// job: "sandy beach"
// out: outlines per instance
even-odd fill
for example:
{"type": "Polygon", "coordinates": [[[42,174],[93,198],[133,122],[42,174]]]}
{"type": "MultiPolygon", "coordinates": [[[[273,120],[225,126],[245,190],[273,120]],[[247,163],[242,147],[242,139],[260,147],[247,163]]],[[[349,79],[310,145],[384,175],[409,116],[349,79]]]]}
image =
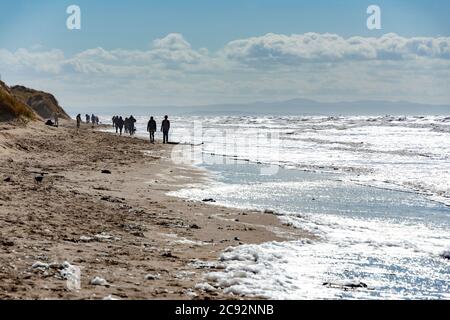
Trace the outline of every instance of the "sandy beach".
{"type": "Polygon", "coordinates": [[[235,299],[249,298],[224,295],[219,288],[213,291],[204,290],[202,276],[212,268],[221,268],[219,260],[221,252],[228,247],[246,243],[258,243],[312,237],[308,233],[282,224],[274,214],[235,210],[200,202],[193,202],[165,195],[187,184],[200,183],[206,178],[207,173],[193,167],[176,165],[169,159],[172,146],[159,144],[152,145],[143,139],[118,136],[98,131],[85,125],[76,136],[75,123],[64,120],[59,128],[48,127],[39,122],[31,122],[27,125],[2,124],[0,128],[0,222],[2,226],[0,237],[0,299],[235,299]],[[81,272],[80,289],[71,288],[63,274],[68,265],[77,267],[81,272]],[[104,281],[97,285],[91,284],[95,276],[104,281]]]}

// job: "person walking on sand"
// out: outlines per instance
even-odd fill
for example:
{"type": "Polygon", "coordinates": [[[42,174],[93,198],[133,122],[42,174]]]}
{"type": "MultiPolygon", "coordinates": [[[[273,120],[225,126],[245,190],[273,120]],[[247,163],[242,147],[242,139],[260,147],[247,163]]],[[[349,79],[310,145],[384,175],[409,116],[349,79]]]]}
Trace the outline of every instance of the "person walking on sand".
{"type": "Polygon", "coordinates": [[[59,118],[58,113],[54,113],[54,125],[57,127],[59,127],[59,118]]]}
{"type": "Polygon", "coordinates": [[[135,131],[136,131],[135,128],[136,119],[131,115],[129,119],[129,132],[131,136],[134,135],[135,131]]]}
{"type": "Polygon", "coordinates": [[[77,132],[78,135],[79,131],[81,124],[82,120],[81,118],[81,114],[78,114],[76,118],[77,129],[76,133],[77,132]]]}
{"type": "Polygon", "coordinates": [[[114,120],[114,125],[116,132],[117,135],[119,127],[118,124],[119,120],[119,116],[116,116],[114,120]]]}
{"type": "Polygon", "coordinates": [[[153,115],[149,120],[147,128],[147,132],[149,132],[150,138],[150,143],[154,144],[155,140],[154,136],[157,129],[157,125],[155,119],[154,121],[153,115]]]}
{"type": "Polygon", "coordinates": [[[91,118],[92,128],[94,128],[95,124],[95,115],[93,114],[92,113],[91,118]]]}
{"type": "Polygon", "coordinates": [[[87,113],[85,116],[86,122],[88,125],[90,122],[90,117],[87,113]]]}
{"type": "Polygon", "coordinates": [[[129,118],[126,117],[124,121],[124,124],[125,134],[127,134],[129,130],[128,131],[129,127],[129,118]]]}
{"type": "Polygon", "coordinates": [[[163,122],[162,120],[161,130],[163,133],[163,143],[165,144],[169,143],[169,138],[170,122],[168,119],[168,118],[167,114],[164,118],[163,122]]]}
{"type": "Polygon", "coordinates": [[[122,133],[124,125],[124,121],[122,117],[121,115],[117,121],[117,125],[119,129],[120,133],[120,136],[122,136],[122,133]]]}

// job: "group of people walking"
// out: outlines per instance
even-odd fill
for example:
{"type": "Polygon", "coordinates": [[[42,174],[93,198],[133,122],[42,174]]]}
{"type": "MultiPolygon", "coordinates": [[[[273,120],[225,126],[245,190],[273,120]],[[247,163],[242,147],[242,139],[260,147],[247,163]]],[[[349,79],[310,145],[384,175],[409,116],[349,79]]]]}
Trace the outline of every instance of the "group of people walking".
{"type": "MultiPolygon", "coordinates": [[[[131,136],[136,133],[136,129],[135,124],[137,120],[131,115],[131,116],[124,119],[122,116],[112,116],[112,125],[115,129],[117,134],[123,135],[123,133],[128,134],[131,136]]],[[[165,144],[169,143],[170,122],[166,114],[161,124],[161,131],[163,134],[163,143],[165,144]]],[[[147,127],[147,131],[149,134],[150,139],[150,143],[155,143],[155,133],[157,130],[157,124],[153,116],[152,116],[148,122],[147,127]]],[[[99,125],[99,118],[93,114],[91,116],[87,114],[85,116],[86,123],[92,123],[93,128],[95,124],[99,125]]],[[[77,126],[77,134],[82,122],[81,114],[78,114],[76,118],[77,126]]]]}
{"type": "Polygon", "coordinates": [[[113,116],[112,121],[114,129],[115,127],[116,133],[120,133],[121,136],[124,130],[125,134],[127,134],[134,135],[136,131],[135,125],[136,121],[136,119],[131,115],[130,117],[123,119],[122,116],[113,116]]]}
{"type": "MultiPolygon", "coordinates": [[[[100,122],[99,117],[93,114],[92,115],[86,114],[85,117],[86,124],[92,124],[92,128],[94,128],[95,125],[99,125],[100,122]]],[[[82,117],[79,113],[76,117],[77,129],[77,133],[78,133],[81,126],[82,121],[82,117]]],[[[55,116],[55,121],[57,121],[56,118],[55,116]]]]}
{"type": "Polygon", "coordinates": [[[95,125],[99,125],[99,120],[98,116],[97,116],[93,114],[92,115],[86,114],[85,116],[86,122],[87,124],[92,123],[93,128],[95,125]]]}
{"type": "MultiPolygon", "coordinates": [[[[118,134],[122,135],[123,131],[131,135],[135,135],[136,130],[135,126],[136,120],[132,115],[128,118],[123,119],[122,116],[114,116],[112,119],[112,124],[118,134]]],[[[166,115],[163,120],[161,126],[161,131],[163,134],[163,143],[165,144],[169,142],[170,121],[168,120],[168,116],[166,115]]],[[[152,116],[148,122],[147,127],[147,131],[149,134],[151,144],[155,142],[155,133],[157,130],[157,124],[153,116],[152,116]]]]}
{"type": "MultiPolygon", "coordinates": [[[[169,141],[170,121],[168,120],[168,116],[166,115],[163,120],[161,126],[161,131],[163,134],[163,142],[164,144],[169,143],[169,141]]],[[[155,121],[153,116],[151,116],[149,121],[147,125],[147,131],[149,134],[151,143],[154,143],[155,139],[155,133],[157,130],[157,126],[156,121],[155,121]]]]}

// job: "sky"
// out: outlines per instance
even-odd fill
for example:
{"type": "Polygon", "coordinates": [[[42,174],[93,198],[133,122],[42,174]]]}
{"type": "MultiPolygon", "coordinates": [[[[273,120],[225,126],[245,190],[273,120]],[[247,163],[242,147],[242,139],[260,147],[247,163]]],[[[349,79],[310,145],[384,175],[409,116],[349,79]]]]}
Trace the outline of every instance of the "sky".
{"type": "Polygon", "coordinates": [[[143,106],[182,105],[200,105],[216,103],[236,103],[307,98],[323,101],[387,100],[403,100],[439,104],[450,104],[450,1],[428,0],[334,0],[303,1],[299,0],[172,0],[159,1],[137,0],[120,1],[88,0],[56,1],[52,0],[15,0],[1,3],[0,27],[0,75],[9,84],[22,84],[54,93],[63,105],[78,106],[138,105],[143,106]],[[367,7],[374,4],[381,8],[381,30],[369,30],[366,25],[367,7]],[[81,10],[81,30],[69,30],[66,26],[68,5],[78,5],[81,10]]]}

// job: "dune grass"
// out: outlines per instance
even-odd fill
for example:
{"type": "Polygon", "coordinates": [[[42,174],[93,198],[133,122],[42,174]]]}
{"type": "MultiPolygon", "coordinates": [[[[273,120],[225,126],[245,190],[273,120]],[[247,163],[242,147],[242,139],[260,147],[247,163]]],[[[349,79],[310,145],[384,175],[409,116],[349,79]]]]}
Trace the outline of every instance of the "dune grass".
{"type": "Polygon", "coordinates": [[[0,88],[0,121],[9,121],[18,119],[22,119],[35,120],[35,114],[28,106],[16,99],[10,94],[7,91],[0,88]]]}

